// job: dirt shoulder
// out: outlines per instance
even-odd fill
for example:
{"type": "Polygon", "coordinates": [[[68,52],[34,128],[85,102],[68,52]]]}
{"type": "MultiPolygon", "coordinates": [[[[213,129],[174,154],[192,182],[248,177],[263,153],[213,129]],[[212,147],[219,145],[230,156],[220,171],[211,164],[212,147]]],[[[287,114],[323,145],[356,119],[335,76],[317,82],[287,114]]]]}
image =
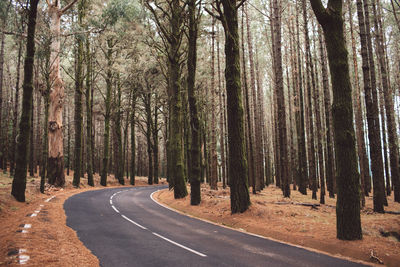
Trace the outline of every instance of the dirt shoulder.
{"type": "MultiPolygon", "coordinates": [[[[172,191],[164,190],[157,192],[154,196],[156,200],[180,212],[225,226],[256,234],[291,244],[308,248],[332,255],[373,263],[377,263],[377,259],[371,257],[371,253],[388,266],[400,266],[400,242],[392,234],[400,232],[400,215],[384,214],[377,214],[372,211],[372,197],[366,198],[366,208],[362,212],[363,241],[343,241],[336,239],[336,227],[335,204],[336,200],[327,198],[327,204],[313,207],[298,205],[300,203],[320,204],[316,201],[311,199],[311,194],[304,196],[297,191],[292,191],[291,199],[284,199],[280,189],[273,186],[269,187],[256,195],[251,195],[252,204],[249,210],[244,213],[231,215],[230,208],[229,189],[210,190],[208,186],[202,186],[202,203],[198,206],[190,206],[190,196],[183,199],[175,200],[172,191]],[[393,233],[386,238],[381,235],[380,231],[393,233]]],[[[388,197],[389,206],[385,210],[400,211],[400,204],[393,201],[393,196],[388,197]]]]}
{"type": "MultiPolygon", "coordinates": [[[[39,193],[39,178],[28,178],[26,194],[26,203],[22,203],[18,202],[10,195],[10,191],[12,179],[5,175],[0,173],[0,265],[14,266],[19,265],[19,255],[26,255],[30,257],[26,264],[28,266],[99,266],[99,260],[83,244],[78,238],[76,232],[70,228],[66,226],[66,216],[63,207],[64,201],[72,195],[86,191],[105,189],[99,185],[99,176],[95,176],[95,187],[88,187],[86,179],[82,179],[81,188],[77,189],[72,187],[72,174],[66,177],[66,185],[64,189],[50,188],[46,188],[45,194],[39,193]],[[30,216],[40,209],[36,216],[32,217],[30,216]],[[50,201],[46,202],[51,196],[55,196],[50,201]],[[28,224],[32,226],[29,228],[24,228],[28,224]],[[27,231],[27,233],[20,232],[23,230],[27,231]],[[19,251],[22,249],[26,251],[19,251]]],[[[147,186],[147,178],[143,177],[137,177],[136,182],[136,186],[147,186]]],[[[120,187],[114,177],[108,177],[109,185],[107,188],[120,187]]],[[[130,187],[128,180],[125,180],[126,187],[130,187]]]]}

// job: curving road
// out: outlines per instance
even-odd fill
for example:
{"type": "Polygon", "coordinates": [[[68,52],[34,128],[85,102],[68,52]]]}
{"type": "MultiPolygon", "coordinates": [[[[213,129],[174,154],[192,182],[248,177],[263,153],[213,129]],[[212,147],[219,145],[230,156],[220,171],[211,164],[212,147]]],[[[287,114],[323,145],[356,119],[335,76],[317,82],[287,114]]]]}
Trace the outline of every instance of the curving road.
{"type": "Polygon", "coordinates": [[[151,187],[116,188],[85,192],[73,196],[65,201],[64,207],[67,217],[67,225],[76,231],[80,240],[99,258],[101,266],[202,266],[361,266],[360,264],[336,258],[240,232],[221,227],[179,214],[161,206],[152,200],[151,193],[166,187],[153,186],[151,187]]]}

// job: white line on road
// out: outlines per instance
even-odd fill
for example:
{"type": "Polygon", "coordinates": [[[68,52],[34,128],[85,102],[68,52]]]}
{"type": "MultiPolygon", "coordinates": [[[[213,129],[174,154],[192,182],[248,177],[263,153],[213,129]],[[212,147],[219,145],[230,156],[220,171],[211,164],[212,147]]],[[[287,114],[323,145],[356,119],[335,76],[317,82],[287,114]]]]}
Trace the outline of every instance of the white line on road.
{"type": "MultiPolygon", "coordinates": [[[[192,249],[180,244],[165,237],[161,235],[154,232],[152,232],[152,234],[174,245],[184,249],[202,257],[206,257],[208,256],[204,254],[192,249]]],[[[127,217],[119,212],[112,203],[112,200],[113,196],[119,193],[123,192],[124,191],[119,191],[110,197],[110,203],[112,208],[118,213],[126,220],[139,227],[144,230],[148,230],[147,228],[132,220],[127,217]]],[[[154,202],[154,200],[152,194],[150,195],[154,202]]]]}
{"type": "Polygon", "coordinates": [[[165,237],[154,232],[152,232],[152,234],[171,243],[172,244],[173,244],[184,249],[189,251],[202,257],[206,257],[208,256],[204,254],[187,247],[171,240],[165,237]]]}
{"type": "Polygon", "coordinates": [[[147,229],[147,228],[141,225],[130,219],[124,215],[121,214],[122,217],[126,220],[145,230],[147,229]]]}
{"type": "Polygon", "coordinates": [[[118,209],[116,209],[114,205],[111,205],[112,208],[118,213],[120,213],[118,209]]]}

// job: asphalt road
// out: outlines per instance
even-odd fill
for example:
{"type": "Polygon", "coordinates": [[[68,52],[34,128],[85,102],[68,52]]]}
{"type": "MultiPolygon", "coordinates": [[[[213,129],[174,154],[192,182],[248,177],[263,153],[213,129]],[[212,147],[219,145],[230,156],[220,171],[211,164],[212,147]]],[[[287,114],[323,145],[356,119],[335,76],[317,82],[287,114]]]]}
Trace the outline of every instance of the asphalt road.
{"type": "Polygon", "coordinates": [[[67,217],[67,225],[76,231],[80,240],[99,258],[101,266],[118,267],[123,266],[267,266],[361,266],[360,264],[336,258],[240,232],[221,227],[179,214],[161,206],[152,200],[151,194],[162,187],[150,187],[116,188],[85,192],[73,196],[65,201],[64,207],[67,217]]]}

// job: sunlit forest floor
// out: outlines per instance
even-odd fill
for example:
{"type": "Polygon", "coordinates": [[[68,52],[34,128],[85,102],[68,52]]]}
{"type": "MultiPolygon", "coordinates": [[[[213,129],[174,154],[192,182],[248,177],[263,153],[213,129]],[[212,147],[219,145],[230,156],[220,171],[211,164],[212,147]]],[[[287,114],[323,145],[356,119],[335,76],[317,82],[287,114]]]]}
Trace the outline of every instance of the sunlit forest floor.
{"type": "MultiPolygon", "coordinates": [[[[73,172],[70,172],[70,176],[66,176],[66,185],[63,189],[46,186],[45,194],[41,194],[39,190],[40,184],[40,177],[27,177],[26,203],[17,202],[10,194],[12,179],[6,174],[0,173],[0,266],[7,265],[15,266],[18,261],[18,249],[26,249],[30,257],[27,266],[99,266],[99,261],[81,242],[78,238],[75,231],[66,226],[66,218],[63,207],[64,201],[70,196],[85,191],[103,189],[99,184],[100,177],[96,173],[94,177],[95,183],[94,188],[87,185],[87,179],[81,177],[81,185],[78,190],[72,186],[73,172]],[[29,217],[41,204],[44,205],[40,213],[35,217],[29,217]],[[32,225],[27,234],[21,233],[22,228],[24,224],[30,224],[32,225]],[[49,202],[43,202],[51,196],[57,196],[49,202]]],[[[109,176],[107,188],[116,187],[120,187],[117,180],[113,176],[109,176]]],[[[147,186],[147,177],[136,177],[136,186],[147,186]]],[[[130,187],[129,180],[125,179],[125,186],[130,187]]],[[[161,183],[166,183],[164,179],[161,179],[161,183]]]]}
{"type": "MultiPolygon", "coordinates": [[[[249,210],[242,214],[231,215],[230,206],[229,189],[222,189],[221,184],[218,191],[210,190],[209,185],[202,185],[202,201],[200,206],[190,206],[190,196],[180,200],[174,200],[172,191],[164,190],[155,195],[160,202],[184,213],[220,224],[292,244],[309,248],[335,255],[373,263],[377,263],[378,259],[371,257],[371,253],[388,266],[400,266],[400,242],[394,236],[383,237],[380,232],[393,232],[400,233],[400,215],[388,214],[378,214],[373,212],[372,196],[366,198],[366,207],[361,211],[363,235],[363,241],[341,241],[336,239],[336,224],[335,207],[336,199],[326,198],[326,204],[314,207],[298,205],[302,203],[311,204],[319,204],[319,200],[311,200],[311,191],[308,191],[308,195],[303,195],[296,191],[291,191],[291,199],[283,198],[281,189],[274,186],[270,186],[261,192],[251,196],[252,205],[249,210]]],[[[393,195],[387,198],[389,206],[384,208],[387,210],[400,212],[400,203],[394,203],[393,195]]]]}

